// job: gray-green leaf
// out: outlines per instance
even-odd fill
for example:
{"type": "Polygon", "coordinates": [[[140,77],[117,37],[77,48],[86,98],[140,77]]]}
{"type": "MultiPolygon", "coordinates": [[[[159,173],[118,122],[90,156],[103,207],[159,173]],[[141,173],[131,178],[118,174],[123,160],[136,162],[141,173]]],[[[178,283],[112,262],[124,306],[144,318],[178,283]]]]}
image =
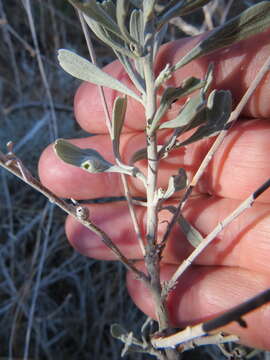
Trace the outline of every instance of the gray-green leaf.
{"type": "Polygon", "coordinates": [[[57,139],[54,144],[54,149],[58,157],[63,161],[74,166],[79,167],[91,173],[110,172],[126,174],[128,175],[137,177],[144,181],[143,175],[135,167],[127,166],[122,166],[114,165],[109,162],[102,157],[96,150],[92,149],[82,149],[78,147],[63,139],[57,139]]]}
{"type": "Polygon", "coordinates": [[[107,29],[103,27],[97,22],[86,15],[84,13],[84,17],[86,22],[90,28],[98,38],[115,51],[119,52],[122,54],[131,58],[136,58],[136,57],[135,53],[130,51],[125,45],[125,42],[118,36],[111,32],[107,31],[107,29]]]}
{"type": "Polygon", "coordinates": [[[128,15],[128,11],[129,3],[127,0],[118,0],[116,3],[116,12],[117,22],[122,35],[126,40],[129,43],[134,45],[139,46],[139,45],[135,40],[129,33],[126,27],[126,20],[128,15]]]}
{"type": "Polygon", "coordinates": [[[120,158],[119,150],[120,138],[121,133],[124,122],[126,112],[127,104],[127,98],[125,97],[117,97],[114,102],[112,121],[112,141],[113,145],[114,153],[117,158],[120,158]]]}
{"type": "Polygon", "coordinates": [[[178,222],[181,227],[181,228],[187,239],[192,246],[196,248],[202,241],[203,239],[203,237],[198,230],[194,227],[181,215],[178,218],[178,222]]]}
{"type": "Polygon", "coordinates": [[[170,128],[179,128],[183,129],[188,130],[194,126],[198,126],[204,119],[200,117],[204,117],[203,111],[206,106],[206,102],[201,94],[197,94],[190,99],[188,101],[183,108],[176,118],[163,123],[160,125],[159,129],[170,128]]]}
{"type": "Polygon", "coordinates": [[[87,60],[76,54],[68,50],[60,49],[58,52],[58,59],[61,66],[64,70],[73,76],[81,80],[86,81],[93,83],[97,85],[108,87],[112,89],[116,90],[130,96],[141,102],[140,96],[138,96],[131,90],[119,81],[109,75],[87,60]]]}
{"type": "Polygon", "coordinates": [[[145,24],[152,19],[152,18],[154,14],[154,8],[156,0],[148,0],[143,2],[143,12],[144,22],[145,24]]]}
{"type": "Polygon", "coordinates": [[[236,17],[232,19],[223,25],[213,30],[207,38],[203,40],[189,52],[176,64],[172,67],[172,71],[175,71],[186,64],[199,57],[210,53],[218,49],[220,49],[259,33],[270,27],[270,1],[263,1],[249,8],[236,17]]]}
{"type": "Polygon", "coordinates": [[[187,176],[185,170],[182,168],[180,168],[178,173],[177,175],[173,175],[169,178],[168,187],[166,191],[162,197],[163,199],[167,199],[171,197],[175,192],[182,190],[186,187],[187,183],[187,176]]]}
{"type": "Polygon", "coordinates": [[[205,81],[198,79],[194,77],[189,77],[191,78],[186,79],[181,86],[176,88],[172,87],[166,89],[163,94],[160,103],[160,105],[153,120],[151,124],[150,131],[152,132],[158,127],[159,123],[159,122],[174,101],[178,100],[183,97],[187,96],[196,90],[203,87],[205,85],[205,81]]]}
{"type": "Polygon", "coordinates": [[[82,149],[78,147],[63,139],[57,139],[54,145],[54,149],[59,158],[65,162],[72,165],[83,168],[85,170],[92,173],[105,172],[114,168],[114,165],[105,160],[96,150],[90,149],[82,149]]]}
{"type": "MultiPolygon", "coordinates": [[[[129,21],[129,27],[131,36],[138,42],[136,43],[143,44],[144,42],[144,30],[143,15],[143,11],[134,9],[131,13],[129,21]]],[[[140,75],[142,78],[144,73],[143,69],[143,66],[141,61],[135,59],[134,64],[137,71],[140,75]]]]}
{"type": "Polygon", "coordinates": [[[110,31],[121,37],[122,37],[124,41],[126,39],[123,37],[117,24],[112,17],[108,15],[108,14],[99,3],[94,0],[86,3],[82,3],[81,1],[77,0],[69,0],[70,3],[76,8],[81,11],[89,17],[91,18],[110,31]]]}
{"type": "Polygon", "coordinates": [[[206,115],[206,123],[198,128],[188,139],[178,145],[179,146],[183,146],[202,139],[208,137],[216,135],[220,131],[224,128],[230,116],[232,109],[232,97],[230,91],[219,90],[213,90],[209,96],[207,104],[206,115]]]}

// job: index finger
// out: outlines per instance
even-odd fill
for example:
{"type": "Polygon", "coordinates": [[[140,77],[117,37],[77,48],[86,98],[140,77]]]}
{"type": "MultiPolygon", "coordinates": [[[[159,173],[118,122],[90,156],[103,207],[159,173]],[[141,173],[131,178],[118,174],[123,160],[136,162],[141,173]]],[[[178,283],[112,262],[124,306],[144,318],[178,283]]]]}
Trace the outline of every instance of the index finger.
{"type": "MultiPolygon", "coordinates": [[[[263,33],[251,37],[234,45],[218,51],[193,61],[174,73],[171,79],[167,81],[166,86],[180,86],[181,82],[188,77],[192,76],[203,78],[210,62],[214,62],[214,82],[213,87],[219,89],[226,89],[231,90],[235,105],[237,104],[247,89],[257,73],[266,60],[270,53],[270,47],[269,40],[270,29],[263,33]]],[[[104,119],[104,113],[97,86],[89,83],[83,83],[79,88],[76,94],[74,102],[74,109],[76,118],[81,127],[88,132],[93,133],[106,133],[107,130],[104,119]]],[[[156,60],[155,71],[157,75],[163,69],[166,64],[174,64],[196,44],[201,40],[204,35],[193,38],[181,39],[175,42],[171,42],[162,46],[156,60]]],[[[269,74],[261,83],[252,98],[244,109],[243,116],[265,118],[270,116],[270,104],[266,96],[262,96],[269,88],[269,74]]],[[[129,97],[125,125],[123,131],[139,131],[144,129],[145,125],[144,110],[142,105],[136,102],[137,101],[129,97]]],[[[103,68],[106,72],[132,88],[131,82],[120,63],[116,61],[103,68]]],[[[119,94],[115,91],[111,89],[104,89],[109,111],[112,110],[114,100],[119,94]]],[[[166,120],[175,116],[179,110],[179,102],[176,102],[163,120],[166,120]]]]}

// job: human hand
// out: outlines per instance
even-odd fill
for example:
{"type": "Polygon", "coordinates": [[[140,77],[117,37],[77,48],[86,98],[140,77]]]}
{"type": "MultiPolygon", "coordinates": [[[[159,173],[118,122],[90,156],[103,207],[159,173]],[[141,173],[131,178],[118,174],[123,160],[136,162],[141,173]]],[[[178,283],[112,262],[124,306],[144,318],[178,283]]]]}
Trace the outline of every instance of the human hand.
{"type": "MultiPolygon", "coordinates": [[[[196,260],[180,280],[178,286],[169,296],[168,305],[172,322],[180,327],[206,320],[249,298],[270,286],[270,264],[268,255],[270,251],[270,191],[262,195],[254,205],[219,234],[218,238],[196,260]]],[[[222,146],[212,161],[197,188],[196,195],[189,200],[183,214],[203,235],[207,234],[244,199],[266,180],[270,173],[269,153],[270,147],[270,128],[269,75],[262,83],[244,110],[241,120],[231,129],[222,146]]],[[[270,30],[229,48],[193,62],[178,71],[168,84],[178,85],[189,76],[203,77],[211,60],[215,63],[215,81],[214,88],[231,90],[236,105],[270,53],[269,36],[270,30]]],[[[39,165],[39,172],[42,183],[60,197],[82,199],[124,195],[119,175],[106,173],[92,174],[64,163],[57,158],[50,145],[42,154],[39,165]]],[[[77,121],[84,130],[98,135],[71,141],[82,148],[95,148],[108,161],[113,162],[110,139],[107,132],[101,103],[96,86],[84,82],[75,95],[75,113],[77,121]]],[[[132,225],[126,204],[120,203],[94,204],[89,206],[91,220],[104,230],[127,257],[137,260],[137,266],[143,268],[143,258],[132,225]]],[[[185,167],[190,180],[213,142],[210,138],[172,152],[170,157],[160,162],[159,186],[165,187],[169,176],[176,173],[179,167],[185,167]]],[[[265,306],[255,312],[246,316],[249,328],[243,329],[236,324],[229,325],[226,330],[240,336],[243,343],[270,350],[270,306],[265,306]]],[[[124,132],[121,139],[121,153],[127,162],[135,151],[145,147],[144,120],[143,108],[133,100],[129,99],[124,132]]],[[[86,256],[107,260],[115,258],[111,251],[93,234],[69,216],[66,222],[66,231],[68,239],[75,248],[86,256]]],[[[165,250],[162,265],[162,278],[167,281],[179,265],[191,252],[192,248],[176,225],[165,250]]],[[[164,46],[158,57],[156,69],[160,71],[166,63],[173,63],[196,43],[198,39],[176,41],[164,46]]],[[[152,300],[143,284],[128,273],[127,285],[134,302],[151,317],[155,316],[152,300]]],[[[109,73],[124,82],[130,83],[117,61],[106,67],[109,73]]],[[[143,187],[137,180],[129,179],[132,196],[144,196],[143,187]]],[[[171,215],[166,211],[161,211],[160,218],[160,237],[171,215]]],[[[136,208],[142,232],[145,228],[146,209],[136,208]]],[[[105,88],[106,98],[111,109],[116,95],[114,91],[105,88]]],[[[173,118],[179,108],[179,102],[172,106],[169,117],[173,118]]],[[[145,162],[139,161],[138,166],[145,172],[145,162]]],[[[160,143],[166,136],[166,130],[160,136],[160,143]]]]}

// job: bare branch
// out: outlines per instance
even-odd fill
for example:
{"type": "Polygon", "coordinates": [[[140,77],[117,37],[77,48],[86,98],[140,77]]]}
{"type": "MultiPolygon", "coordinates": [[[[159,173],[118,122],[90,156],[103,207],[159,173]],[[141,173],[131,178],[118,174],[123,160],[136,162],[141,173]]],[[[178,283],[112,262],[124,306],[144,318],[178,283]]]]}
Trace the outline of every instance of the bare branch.
{"type": "Polygon", "coordinates": [[[149,282],[147,277],[144,273],[140,271],[124,256],[118,248],[113,242],[107,234],[96,225],[88,218],[78,217],[78,213],[76,207],[69,204],[64,200],[58,197],[43,185],[36,179],[31,175],[29,171],[15,155],[10,153],[6,155],[0,151],[0,165],[7,170],[44,195],[52,203],[54,203],[68,214],[72,216],[79,222],[100,237],[107,247],[108,246],[118,259],[120,261],[125,265],[127,269],[133,271],[139,279],[142,279],[148,286],[149,282]]]}

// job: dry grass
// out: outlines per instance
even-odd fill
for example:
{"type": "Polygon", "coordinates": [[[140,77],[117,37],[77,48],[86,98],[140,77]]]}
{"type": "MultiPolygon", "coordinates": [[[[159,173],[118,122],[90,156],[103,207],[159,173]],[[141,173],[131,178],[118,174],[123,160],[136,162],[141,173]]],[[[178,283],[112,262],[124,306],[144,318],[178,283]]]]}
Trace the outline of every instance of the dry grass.
{"type": "MultiPolygon", "coordinates": [[[[124,283],[125,273],[121,265],[109,262],[102,262],[85,258],[75,252],[67,243],[63,228],[64,214],[46,201],[43,197],[30,189],[13,177],[1,170],[0,209],[1,213],[0,228],[0,356],[10,360],[18,358],[31,359],[90,359],[113,360],[119,359],[122,345],[110,337],[109,327],[114,321],[124,324],[132,329],[140,327],[145,319],[129,300],[124,283]]],[[[77,137],[85,135],[75,124],[72,111],[72,98],[78,83],[59,68],[56,62],[56,52],[58,48],[64,47],[76,50],[80,54],[87,56],[84,40],[74,12],[70,5],[64,0],[23,0],[0,1],[0,117],[1,127],[0,138],[2,151],[8,139],[16,143],[15,151],[35,175],[38,158],[43,148],[51,142],[57,132],[60,137],[77,137]],[[27,4],[31,6],[38,48],[35,43],[27,12],[27,4]]],[[[220,352],[211,348],[185,355],[185,358],[222,359],[220,352]]],[[[103,65],[111,60],[111,53],[96,43],[99,60],[103,65]]],[[[222,20],[218,11],[209,7],[210,17],[214,23],[222,20]]],[[[175,24],[188,32],[202,31],[201,27],[186,27],[187,23],[175,24]]],[[[173,38],[182,32],[173,26],[168,37],[173,38]]],[[[259,354],[256,359],[269,359],[266,354],[259,354]]],[[[141,355],[128,356],[127,359],[142,359],[141,355]]],[[[242,1],[242,7],[247,6],[252,1],[242,1]]],[[[203,18],[202,14],[197,15],[199,19],[203,18]]],[[[224,7],[224,1],[218,2],[224,7]]],[[[207,26],[211,28],[211,21],[207,26]]]]}

